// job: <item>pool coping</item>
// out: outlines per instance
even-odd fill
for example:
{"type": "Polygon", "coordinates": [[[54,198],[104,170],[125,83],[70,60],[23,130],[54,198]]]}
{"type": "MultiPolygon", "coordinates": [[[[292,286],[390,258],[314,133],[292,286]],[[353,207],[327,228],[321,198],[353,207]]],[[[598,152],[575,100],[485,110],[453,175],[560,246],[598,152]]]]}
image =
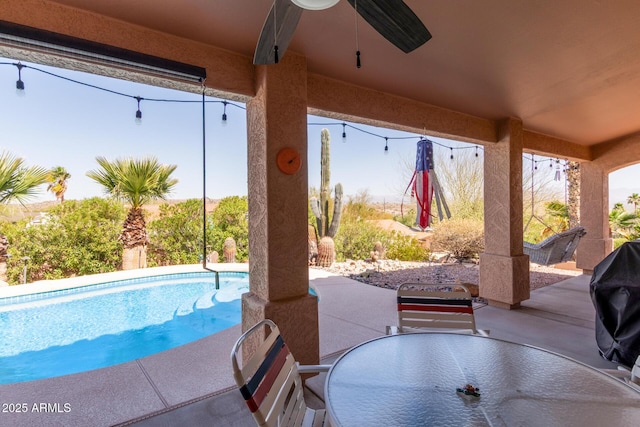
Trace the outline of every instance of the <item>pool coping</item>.
{"type": "Polygon", "coordinates": [[[37,281],[25,284],[0,287],[0,300],[8,298],[30,295],[34,294],[72,289],[98,284],[154,276],[180,273],[205,272],[209,269],[220,272],[249,272],[249,265],[246,263],[207,263],[207,269],[203,268],[202,264],[190,264],[173,266],[155,267],[132,270],[127,270],[62,279],[37,281]]]}

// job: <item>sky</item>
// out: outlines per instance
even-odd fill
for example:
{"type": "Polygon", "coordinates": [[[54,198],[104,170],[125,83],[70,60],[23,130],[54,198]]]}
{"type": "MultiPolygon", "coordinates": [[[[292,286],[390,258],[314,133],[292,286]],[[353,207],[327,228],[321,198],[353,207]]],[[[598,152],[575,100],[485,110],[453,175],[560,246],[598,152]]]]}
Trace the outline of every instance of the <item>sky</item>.
{"type": "MultiPolygon", "coordinates": [[[[97,168],[96,157],[103,156],[107,158],[156,156],[161,163],[178,165],[174,175],[178,183],[169,199],[201,198],[203,194],[202,181],[202,116],[201,95],[182,92],[25,62],[20,76],[26,87],[22,96],[16,90],[17,71],[16,60],[0,57],[0,150],[7,151],[25,159],[27,165],[37,165],[47,168],[63,165],[71,175],[65,199],[80,199],[103,195],[101,187],[86,176],[87,171],[97,168]],[[143,117],[140,125],[135,122],[137,103],[133,96],[145,98],[140,105],[143,117]],[[192,103],[176,102],[153,102],[148,99],[180,100],[197,101],[192,103]],[[78,84],[44,73],[38,69],[84,83],[78,84]],[[86,84],[125,94],[129,97],[86,86],[86,84]]],[[[347,197],[366,191],[375,201],[400,202],[411,175],[406,164],[412,162],[420,135],[350,123],[346,129],[347,137],[343,142],[341,121],[308,116],[308,154],[309,186],[318,188],[320,183],[320,134],[323,127],[331,132],[331,186],[341,182],[347,197]],[[385,153],[385,137],[387,137],[389,150],[385,153]]],[[[223,104],[217,98],[207,98],[206,113],[206,196],[213,199],[247,194],[247,137],[244,104],[230,101],[226,108],[227,124],[222,123],[223,104]]],[[[610,203],[625,202],[628,195],[640,192],[640,164],[610,174],[610,203]]],[[[473,150],[475,146],[428,136],[435,144],[434,151],[443,151],[448,158],[452,146],[455,154],[464,147],[473,150]]],[[[35,201],[55,200],[55,196],[44,189],[35,201]]]]}

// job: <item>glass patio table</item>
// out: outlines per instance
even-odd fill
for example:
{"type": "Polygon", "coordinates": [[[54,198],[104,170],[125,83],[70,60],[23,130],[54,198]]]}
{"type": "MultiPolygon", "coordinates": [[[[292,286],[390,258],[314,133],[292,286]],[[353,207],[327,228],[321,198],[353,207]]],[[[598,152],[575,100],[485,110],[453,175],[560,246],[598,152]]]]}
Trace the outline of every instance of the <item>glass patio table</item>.
{"type": "Polygon", "coordinates": [[[381,337],[361,344],[344,353],[330,369],[325,382],[325,402],[332,426],[451,426],[455,425],[476,426],[551,426],[640,425],[640,394],[621,381],[592,367],[564,356],[538,348],[481,336],[444,333],[416,333],[381,337]],[[475,387],[479,395],[459,393],[468,383],[475,387]]]}

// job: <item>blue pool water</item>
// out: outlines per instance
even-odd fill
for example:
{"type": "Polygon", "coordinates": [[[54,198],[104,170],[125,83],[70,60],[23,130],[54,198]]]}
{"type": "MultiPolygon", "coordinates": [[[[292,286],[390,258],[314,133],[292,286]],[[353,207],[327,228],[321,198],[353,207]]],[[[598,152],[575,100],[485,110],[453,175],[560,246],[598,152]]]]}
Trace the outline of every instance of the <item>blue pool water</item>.
{"type": "Polygon", "coordinates": [[[52,292],[42,296],[22,297],[24,301],[0,302],[0,384],[28,381],[80,372],[126,362],[188,343],[241,323],[241,295],[249,290],[248,273],[220,273],[220,289],[216,290],[214,273],[183,273],[114,282],[72,290],[52,292]]]}

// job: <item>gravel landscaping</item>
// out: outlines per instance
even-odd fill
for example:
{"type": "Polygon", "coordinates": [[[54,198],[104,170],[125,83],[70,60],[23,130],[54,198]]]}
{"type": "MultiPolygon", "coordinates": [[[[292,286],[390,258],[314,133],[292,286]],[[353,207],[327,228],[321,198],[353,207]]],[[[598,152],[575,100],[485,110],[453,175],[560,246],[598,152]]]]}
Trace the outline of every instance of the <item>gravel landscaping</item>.
{"type": "MultiPolygon", "coordinates": [[[[434,262],[408,262],[389,260],[383,260],[376,262],[358,261],[348,260],[344,262],[335,263],[330,267],[322,269],[368,284],[391,289],[395,289],[401,284],[407,282],[446,283],[458,283],[479,285],[479,265],[472,262],[467,263],[451,262],[438,263],[434,262]]],[[[530,289],[534,290],[582,274],[581,271],[560,269],[532,264],[530,266],[530,289]]]]}

